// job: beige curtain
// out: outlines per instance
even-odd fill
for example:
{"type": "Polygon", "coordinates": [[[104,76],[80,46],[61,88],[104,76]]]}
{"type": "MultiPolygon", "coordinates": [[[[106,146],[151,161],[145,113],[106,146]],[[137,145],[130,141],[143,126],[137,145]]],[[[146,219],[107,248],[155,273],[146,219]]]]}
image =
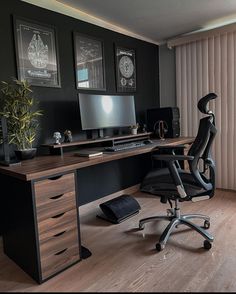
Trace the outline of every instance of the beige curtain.
{"type": "Polygon", "coordinates": [[[197,103],[199,99],[210,92],[215,92],[218,96],[215,101],[211,103],[211,107],[216,115],[216,123],[218,131],[214,144],[212,155],[215,160],[217,169],[217,187],[236,190],[236,95],[236,32],[230,32],[182,45],[176,46],[176,76],[177,98],[177,104],[180,109],[181,119],[181,135],[186,136],[195,136],[197,132],[199,120],[201,115],[197,108],[197,103]]]}

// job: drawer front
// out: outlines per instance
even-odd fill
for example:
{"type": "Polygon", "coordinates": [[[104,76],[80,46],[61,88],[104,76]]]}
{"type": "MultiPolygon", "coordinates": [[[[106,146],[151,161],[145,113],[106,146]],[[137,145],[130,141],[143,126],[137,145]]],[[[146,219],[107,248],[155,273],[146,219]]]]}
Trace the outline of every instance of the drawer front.
{"type": "Polygon", "coordinates": [[[37,201],[37,196],[36,199],[36,205],[37,217],[38,223],[39,223],[44,220],[51,218],[56,218],[60,216],[60,214],[61,214],[76,207],[76,205],[75,192],[67,192],[69,193],[62,194],[55,197],[48,198],[47,203],[46,201],[43,205],[39,205],[37,201]]]}
{"type": "Polygon", "coordinates": [[[74,228],[77,228],[77,208],[73,209],[57,215],[55,217],[51,217],[42,221],[38,224],[39,240],[40,242],[44,242],[48,240],[54,236],[61,233],[65,231],[68,231],[74,228]]]}
{"type": "Polygon", "coordinates": [[[60,195],[70,192],[75,191],[75,184],[74,173],[69,173],[71,174],[66,174],[59,177],[56,177],[39,181],[34,183],[35,194],[36,200],[36,205],[39,206],[47,203],[50,198],[59,196],[60,195]]]}
{"type": "Polygon", "coordinates": [[[67,247],[51,255],[45,256],[41,259],[41,263],[42,277],[43,280],[64,269],[74,263],[80,260],[79,247],[75,244],[70,247],[67,248],[67,247]]]}
{"type": "Polygon", "coordinates": [[[58,252],[59,252],[76,244],[77,244],[78,247],[78,232],[77,227],[75,228],[70,229],[72,230],[65,230],[57,234],[53,235],[51,235],[47,240],[39,241],[41,259],[44,259],[44,257],[54,255],[58,252]]]}

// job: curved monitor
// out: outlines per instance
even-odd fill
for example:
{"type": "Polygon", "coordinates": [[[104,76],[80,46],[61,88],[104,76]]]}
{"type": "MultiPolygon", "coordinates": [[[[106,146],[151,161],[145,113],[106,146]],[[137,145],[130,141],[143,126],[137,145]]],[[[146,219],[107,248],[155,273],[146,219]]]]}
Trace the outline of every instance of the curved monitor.
{"type": "Polygon", "coordinates": [[[134,100],[134,96],[108,95],[99,95],[87,94],[79,93],[79,101],[81,120],[83,130],[99,129],[115,127],[126,127],[137,124],[136,123],[135,107],[134,100]]]}

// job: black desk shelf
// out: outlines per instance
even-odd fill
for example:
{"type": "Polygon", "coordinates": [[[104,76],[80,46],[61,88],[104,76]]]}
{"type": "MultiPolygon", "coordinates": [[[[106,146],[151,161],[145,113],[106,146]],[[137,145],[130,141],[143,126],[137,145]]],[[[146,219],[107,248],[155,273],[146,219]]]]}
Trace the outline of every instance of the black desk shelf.
{"type": "Polygon", "coordinates": [[[142,140],[150,139],[152,132],[148,132],[144,133],[139,133],[134,135],[130,134],[118,136],[100,138],[96,139],[91,139],[72,142],[67,143],[55,144],[45,144],[41,145],[41,146],[49,148],[50,154],[52,155],[56,155],[63,154],[63,149],[65,148],[84,145],[88,145],[93,144],[91,145],[100,144],[106,142],[108,146],[115,146],[118,144],[120,144],[142,140]]]}

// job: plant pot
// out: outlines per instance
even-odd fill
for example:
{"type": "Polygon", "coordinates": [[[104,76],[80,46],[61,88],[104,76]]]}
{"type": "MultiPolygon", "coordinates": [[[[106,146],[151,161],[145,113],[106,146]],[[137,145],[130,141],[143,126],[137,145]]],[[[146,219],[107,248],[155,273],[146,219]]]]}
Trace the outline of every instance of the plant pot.
{"type": "Polygon", "coordinates": [[[131,134],[136,135],[137,133],[137,128],[133,129],[131,129],[131,134]]]}
{"type": "Polygon", "coordinates": [[[35,148],[30,148],[32,149],[16,150],[15,151],[15,152],[17,159],[21,160],[25,160],[34,158],[36,154],[37,149],[35,148]]]}

